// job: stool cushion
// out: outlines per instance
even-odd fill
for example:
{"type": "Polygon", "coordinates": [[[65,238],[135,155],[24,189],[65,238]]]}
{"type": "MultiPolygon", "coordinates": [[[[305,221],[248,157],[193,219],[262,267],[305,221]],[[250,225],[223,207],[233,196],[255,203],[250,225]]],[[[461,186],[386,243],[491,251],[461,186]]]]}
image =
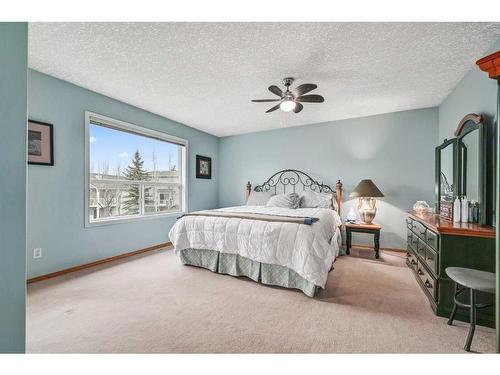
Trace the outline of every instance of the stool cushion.
{"type": "Polygon", "coordinates": [[[466,268],[454,267],[448,267],[445,271],[448,276],[454,281],[459,284],[468,288],[484,292],[491,293],[495,293],[495,273],[466,268]]]}

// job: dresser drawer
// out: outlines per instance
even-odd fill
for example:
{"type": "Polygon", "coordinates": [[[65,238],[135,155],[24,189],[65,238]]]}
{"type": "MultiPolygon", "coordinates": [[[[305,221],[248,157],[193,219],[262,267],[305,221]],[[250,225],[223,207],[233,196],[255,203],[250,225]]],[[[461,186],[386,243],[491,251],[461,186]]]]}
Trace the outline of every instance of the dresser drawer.
{"type": "Polygon", "coordinates": [[[413,232],[409,231],[408,230],[407,237],[407,243],[416,253],[417,249],[418,243],[418,238],[413,232]]]}
{"type": "Polygon", "coordinates": [[[420,261],[418,261],[417,268],[417,273],[424,286],[424,287],[431,296],[436,302],[437,299],[437,283],[435,279],[429,274],[423,265],[420,261]]]}
{"type": "Polygon", "coordinates": [[[407,256],[407,265],[411,268],[416,271],[417,267],[417,259],[415,255],[411,249],[407,249],[406,258],[407,256]]]}
{"type": "Polygon", "coordinates": [[[420,238],[425,241],[426,241],[426,234],[427,230],[425,226],[419,222],[418,221],[414,221],[413,224],[413,232],[420,238]]]}
{"type": "Polygon", "coordinates": [[[436,275],[438,275],[438,254],[429,246],[427,246],[425,256],[425,261],[431,271],[436,275]]]}
{"type": "Polygon", "coordinates": [[[416,251],[419,256],[423,259],[425,259],[427,248],[427,246],[423,240],[419,239],[418,238],[418,242],[416,251]]]}
{"type": "Polygon", "coordinates": [[[437,234],[427,229],[426,234],[426,240],[427,244],[435,250],[438,250],[438,238],[437,234]]]}
{"type": "Polygon", "coordinates": [[[407,219],[406,217],[406,222],[407,228],[411,230],[412,228],[413,230],[413,219],[412,219],[408,217],[407,219]]]}

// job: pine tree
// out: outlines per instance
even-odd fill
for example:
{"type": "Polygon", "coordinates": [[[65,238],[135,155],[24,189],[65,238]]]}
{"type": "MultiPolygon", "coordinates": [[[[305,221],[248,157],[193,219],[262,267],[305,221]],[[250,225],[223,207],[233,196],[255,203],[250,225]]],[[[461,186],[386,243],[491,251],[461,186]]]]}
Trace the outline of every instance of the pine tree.
{"type": "MultiPolygon", "coordinates": [[[[134,157],[131,164],[127,167],[124,173],[124,177],[128,180],[135,181],[146,181],[150,179],[148,172],[144,170],[143,166],[144,162],[138,150],[135,151],[134,157]]],[[[124,202],[123,206],[127,213],[128,214],[136,214],[140,213],[140,189],[139,185],[135,184],[131,184],[127,192],[127,197],[124,202]]],[[[147,195],[145,191],[145,197],[147,195]]]]}

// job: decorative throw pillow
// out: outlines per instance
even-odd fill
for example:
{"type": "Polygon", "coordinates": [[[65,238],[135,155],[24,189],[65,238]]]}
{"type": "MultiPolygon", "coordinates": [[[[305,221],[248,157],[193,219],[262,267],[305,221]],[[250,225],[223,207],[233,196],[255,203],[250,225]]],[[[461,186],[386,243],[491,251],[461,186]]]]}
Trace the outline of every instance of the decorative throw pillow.
{"type": "Polygon", "coordinates": [[[248,205],[259,206],[265,206],[271,197],[275,195],[274,193],[270,192],[260,192],[252,191],[248,199],[246,204],[248,205]]]}
{"type": "Polygon", "coordinates": [[[333,209],[336,205],[336,201],[334,204],[333,193],[323,193],[312,191],[304,191],[301,197],[300,207],[305,208],[326,208],[333,209]]]}
{"type": "Polygon", "coordinates": [[[295,193],[290,193],[286,194],[280,194],[272,196],[269,200],[266,205],[268,207],[276,207],[296,209],[299,208],[300,202],[300,196],[295,193]]]}

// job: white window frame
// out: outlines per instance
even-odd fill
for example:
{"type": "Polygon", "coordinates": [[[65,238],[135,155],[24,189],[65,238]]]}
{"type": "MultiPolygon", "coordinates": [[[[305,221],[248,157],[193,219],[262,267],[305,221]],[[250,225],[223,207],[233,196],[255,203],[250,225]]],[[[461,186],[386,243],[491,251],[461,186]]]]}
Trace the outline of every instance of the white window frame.
{"type": "Polygon", "coordinates": [[[188,211],[188,157],[188,140],[147,128],[88,111],[85,111],[85,139],[84,172],[85,196],[84,201],[85,227],[92,227],[129,222],[147,220],[178,216],[188,211]],[[91,119],[95,119],[99,122],[119,131],[123,131],[147,137],[154,138],[183,146],[179,148],[179,167],[181,183],[180,196],[182,206],[182,210],[174,212],[162,213],[143,215],[128,215],[125,217],[108,218],[97,221],[90,221],[89,213],[90,194],[89,188],[90,182],[90,129],[91,119]]]}

